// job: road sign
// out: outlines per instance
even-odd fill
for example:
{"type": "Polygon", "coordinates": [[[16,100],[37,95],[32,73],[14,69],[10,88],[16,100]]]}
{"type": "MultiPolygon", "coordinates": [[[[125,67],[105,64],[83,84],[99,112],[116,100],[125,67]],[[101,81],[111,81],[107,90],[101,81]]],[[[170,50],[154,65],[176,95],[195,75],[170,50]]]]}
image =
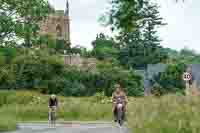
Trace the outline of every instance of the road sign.
{"type": "Polygon", "coordinates": [[[192,75],[190,73],[186,72],[183,74],[183,79],[184,81],[188,81],[192,79],[192,75]]]}

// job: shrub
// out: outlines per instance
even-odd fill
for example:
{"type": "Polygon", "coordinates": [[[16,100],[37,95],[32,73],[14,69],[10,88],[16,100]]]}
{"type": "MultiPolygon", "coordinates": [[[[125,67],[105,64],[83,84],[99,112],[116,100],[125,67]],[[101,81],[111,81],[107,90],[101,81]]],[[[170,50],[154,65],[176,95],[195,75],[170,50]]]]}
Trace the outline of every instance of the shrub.
{"type": "Polygon", "coordinates": [[[46,56],[40,57],[36,55],[35,56],[29,55],[25,56],[19,56],[13,61],[14,67],[15,65],[13,74],[15,75],[15,79],[16,83],[15,84],[15,88],[17,88],[38,89],[39,87],[43,87],[47,88],[49,83],[50,85],[51,83],[51,82],[55,80],[55,76],[56,77],[60,78],[61,73],[62,74],[64,67],[59,58],[55,56],[46,56]]]}
{"type": "Polygon", "coordinates": [[[92,97],[92,101],[96,103],[105,104],[111,104],[112,103],[112,99],[109,97],[105,96],[104,92],[98,92],[92,97]]]}
{"type": "Polygon", "coordinates": [[[0,106],[11,104],[11,103],[16,102],[16,93],[13,91],[0,91],[0,106]]]}
{"type": "Polygon", "coordinates": [[[10,63],[14,57],[16,57],[17,52],[15,51],[18,51],[14,48],[12,48],[0,47],[0,56],[1,54],[4,58],[5,63],[10,63]]]}
{"type": "Polygon", "coordinates": [[[64,87],[62,92],[61,93],[62,95],[67,96],[86,96],[87,94],[86,88],[82,83],[75,81],[77,82],[72,82],[66,81],[66,86],[64,87]]]}
{"type": "Polygon", "coordinates": [[[36,90],[46,94],[47,93],[51,93],[60,94],[66,96],[91,96],[98,92],[99,92],[98,88],[103,88],[102,90],[106,96],[111,96],[111,95],[115,88],[113,88],[114,84],[119,83],[123,86],[129,95],[134,96],[141,96],[143,93],[141,82],[141,77],[137,75],[131,70],[127,70],[118,65],[117,62],[111,63],[108,61],[103,61],[98,64],[96,71],[85,71],[73,66],[65,66],[60,57],[55,55],[54,56],[50,55],[45,51],[43,52],[39,50],[38,51],[33,49],[31,50],[26,49],[23,54],[20,55],[13,59],[10,64],[4,65],[0,67],[0,89],[14,89],[18,90],[22,89],[31,90],[36,90]]]}
{"type": "Polygon", "coordinates": [[[159,73],[159,75],[155,76],[153,81],[154,87],[154,91],[153,89],[154,93],[156,90],[158,94],[159,92],[159,95],[162,95],[168,93],[173,93],[180,92],[180,93],[184,91],[185,86],[183,81],[182,79],[182,75],[185,70],[186,66],[183,64],[170,64],[166,70],[167,71],[159,73]]]}
{"type": "Polygon", "coordinates": [[[139,96],[143,95],[143,91],[144,91],[142,87],[141,80],[142,78],[138,75],[133,72],[135,71],[123,69],[122,67],[118,66],[115,65],[108,62],[103,62],[97,65],[98,69],[98,70],[101,76],[101,80],[104,86],[101,86],[101,88],[104,88],[105,95],[110,96],[111,96],[115,88],[113,88],[114,84],[119,83],[121,84],[123,88],[125,88],[126,91],[128,95],[133,96],[139,96]]]}

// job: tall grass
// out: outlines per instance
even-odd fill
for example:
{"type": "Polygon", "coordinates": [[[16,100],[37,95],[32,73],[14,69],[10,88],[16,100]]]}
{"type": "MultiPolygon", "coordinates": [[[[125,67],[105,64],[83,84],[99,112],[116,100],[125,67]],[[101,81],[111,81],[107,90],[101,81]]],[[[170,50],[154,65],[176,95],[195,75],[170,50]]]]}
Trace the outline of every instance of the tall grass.
{"type": "MultiPolygon", "coordinates": [[[[128,125],[134,132],[139,133],[200,133],[200,101],[199,97],[190,97],[169,95],[159,98],[152,97],[138,98],[129,98],[128,112],[127,117],[128,121],[128,125]]],[[[7,114],[0,118],[0,132],[2,128],[5,130],[9,129],[13,129],[14,126],[5,127],[7,124],[14,123],[11,125],[15,125],[15,120],[27,122],[28,121],[47,121],[48,109],[48,97],[37,93],[31,92],[17,92],[16,97],[17,95],[17,107],[16,104],[7,106],[3,106],[0,112],[0,114],[7,114]],[[8,120],[2,124],[2,119],[8,120]],[[17,115],[11,115],[8,112],[11,112],[17,115]],[[6,110],[10,110],[7,112],[6,110]]],[[[92,121],[101,120],[110,121],[112,120],[111,103],[105,103],[103,104],[94,99],[95,97],[82,98],[64,97],[59,97],[60,105],[59,104],[58,117],[59,121],[69,120],[92,121]]]]}
{"type": "Polygon", "coordinates": [[[15,130],[16,128],[16,93],[13,91],[0,91],[0,132],[5,131],[15,130]]]}
{"type": "Polygon", "coordinates": [[[6,105],[0,108],[0,132],[7,131],[15,130],[16,128],[16,113],[15,109],[16,111],[15,105],[10,105],[8,106],[6,105]]]}
{"type": "Polygon", "coordinates": [[[0,107],[4,105],[12,104],[16,102],[16,95],[15,91],[0,91],[0,107]]]}
{"type": "Polygon", "coordinates": [[[179,96],[179,97],[169,95],[171,96],[165,96],[161,98],[152,98],[152,97],[136,99],[131,101],[129,105],[129,122],[128,120],[129,125],[135,132],[142,133],[199,133],[200,131],[200,110],[200,101],[199,97],[189,97],[179,96]]]}
{"type": "MultiPolygon", "coordinates": [[[[111,120],[112,118],[111,105],[109,104],[102,104],[95,102],[92,101],[96,101],[92,98],[94,97],[88,98],[69,98],[59,97],[59,106],[57,116],[60,121],[79,120],[86,121],[107,120],[111,120]]],[[[45,96],[34,93],[26,92],[25,96],[23,92],[18,92],[17,95],[21,100],[20,99],[20,104],[17,105],[17,120],[22,121],[36,121],[40,120],[42,121],[47,120],[48,110],[48,96],[45,96]],[[24,99],[24,103],[23,101],[22,99],[24,99]],[[28,105],[27,101],[29,101],[28,105]]]]}

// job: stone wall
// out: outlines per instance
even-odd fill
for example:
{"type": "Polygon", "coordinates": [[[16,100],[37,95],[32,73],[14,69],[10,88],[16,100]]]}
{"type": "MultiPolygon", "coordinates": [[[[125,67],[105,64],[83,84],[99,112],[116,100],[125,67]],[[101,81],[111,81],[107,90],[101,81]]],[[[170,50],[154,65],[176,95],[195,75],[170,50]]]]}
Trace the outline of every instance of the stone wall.
{"type": "Polygon", "coordinates": [[[82,57],[78,54],[73,54],[71,55],[63,55],[64,63],[66,65],[75,66],[83,70],[90,70],[94,71],[96,70],[96,66],[97,60],[94,58],[88,58],[82,57]]]}

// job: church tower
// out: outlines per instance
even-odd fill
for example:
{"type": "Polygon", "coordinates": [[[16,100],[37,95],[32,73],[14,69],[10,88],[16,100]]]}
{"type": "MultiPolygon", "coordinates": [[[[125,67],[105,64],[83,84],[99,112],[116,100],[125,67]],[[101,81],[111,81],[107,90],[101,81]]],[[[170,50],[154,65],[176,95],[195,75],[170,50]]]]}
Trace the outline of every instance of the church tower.
{"type": "Polygon", "coordinates": [[[66,6],[65,10],[56,10],[48,16],[46,20],[41,23],[40,28],[40,33],[43,34],[49,35],[58,40],[66,40],[64,41],[68,44],[70,44],[70,25],[69,8],[69,4],[68,0],[66,2],[66,6]]]}

